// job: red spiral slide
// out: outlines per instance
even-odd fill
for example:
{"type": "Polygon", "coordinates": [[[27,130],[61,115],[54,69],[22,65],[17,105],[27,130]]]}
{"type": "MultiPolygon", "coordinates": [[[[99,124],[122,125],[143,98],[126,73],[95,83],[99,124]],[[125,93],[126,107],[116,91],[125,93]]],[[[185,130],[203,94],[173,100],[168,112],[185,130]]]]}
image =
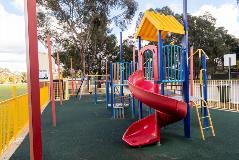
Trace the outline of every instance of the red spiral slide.
{"type": "Polygon", "coordinates": [[[141,70],[135,72],[130,76],[128,80],[129,88],[135,98],[136,98],[156,111],[155,114],[146,117],[131,124],[124,134],[122,138],[124,142],[125,142],[130,146],[134,147],[147,145],[156,143],[160,141],[160,128],[168,124],[170,124],[180,120],[186,117],[187,111],[187,106],[185,102],[174,99],[170,97],[159,94],[159,88],[158,84],[154,84],[153,82],[145,80],[143,71],[141,70]]]}

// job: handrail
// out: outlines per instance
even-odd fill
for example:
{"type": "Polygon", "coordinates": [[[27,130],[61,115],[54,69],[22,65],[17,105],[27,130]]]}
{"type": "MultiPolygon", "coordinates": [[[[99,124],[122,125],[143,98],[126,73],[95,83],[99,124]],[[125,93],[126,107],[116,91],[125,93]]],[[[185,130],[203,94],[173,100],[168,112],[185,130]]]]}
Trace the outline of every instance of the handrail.
{"type": "MultiPolygon", "coordinates": [[[[0,123],[0,157],[4,151],[7,150],[11,143],[15,141],[21,131],[25,128],[29,121],[28,110],[28,94],[24,94],[17,96],[16,95],[16,88],[14,88],[13,93],[16,96],[0,102],[0,116],[1,114],[0,123]]],[[[43,86],[45,87],[40,88],[40,102],[41,110],[43,110],[45,105],[46,105],[49,100],[49,91],[48,86],[43,86]]]]}
{"type": "Polygon", "coordinates": [[[15,98],[11,98],[1,101],[0,100],[0,105],[8,102],[9,101],[19,98],[23,97],[29,94],[23,94],[21,95],[20,95],[15,98]]]}
{"type": "Polygon", "coordinates": [[[109,74],[108,74],[106,75],[86,75],[87,78],[87,76],[90,77],[100,77],[103,76],[101,77],[110,76],[109,74]]]}

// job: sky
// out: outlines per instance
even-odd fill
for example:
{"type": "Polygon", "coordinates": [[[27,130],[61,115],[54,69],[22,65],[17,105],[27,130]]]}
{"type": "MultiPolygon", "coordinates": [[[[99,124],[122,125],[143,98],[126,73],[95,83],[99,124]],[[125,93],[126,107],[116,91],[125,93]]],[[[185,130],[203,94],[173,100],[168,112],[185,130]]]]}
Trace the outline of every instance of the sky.
{"type": "MultiPolygon", "coordinates": [[[[17,71],[19,72],[26,71],[26,57],[25,34],[24,7],[24,0],[0,0],[0,64],[0,68],[8,68],[12,71],[17,71]]],[[[188,12],[193,15],[201,15],[207,11],[211,13],[217,20],[216,26],[222,26],[226,28],[229,33],[239,38],[239,6],[236,5],[236,0],[188,0],[188,12]]],[[[165,6],[169,6],[174,12],[178,13],[182,13],[183,3],[182,5],[183,0],[136,0],[138,3],[138,10],[133,18],[132,23],[128,25],[127,30],[123,31],[123,39],[127,38],[134,33],[137,19],[139,12],[143,12],[150,8],[157,8],[165,6]]],[[[113,31],[119,39],[119,34],[120,30],[116,28],[112,24],[113,31]]],[[[41,44],[39,43],[38,47],[40,52],[46,52],[46,48],[41,44]]]]}

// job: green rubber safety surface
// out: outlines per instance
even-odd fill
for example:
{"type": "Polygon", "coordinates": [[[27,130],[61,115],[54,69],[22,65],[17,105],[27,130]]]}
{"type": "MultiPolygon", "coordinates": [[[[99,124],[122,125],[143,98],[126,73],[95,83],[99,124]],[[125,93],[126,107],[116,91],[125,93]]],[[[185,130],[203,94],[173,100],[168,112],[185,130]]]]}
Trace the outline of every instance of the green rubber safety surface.
{"type": "MultiPolygon", "coordinates": [[[[132,148],[127,146],[121,139],[124,132],[130,124],[136,120],[129,117],[125,119],[111,119],[111,114],[110,110],[106,110],[104,102],[96,105],[93,103],[93,96],[83,96],[81,101],[73,98],[69,101],[64,102],[64,106],[62,108],[57,102],[57,127],[53,129],[51,119],[51,107],[50,103],[45,110],[42,117],[43,156],[43,160],[193,160],[209,160],[213,159],[218,160],[232,159],[234,160],[239,159],[239,113],[234,113],[222,111],[211,110],[211,114],[215,129],[216,137],[212,137],[209,132],[205,141],[202,140],[195,112],[191,111],[191,124],[192,138],[187,139],[183,135],[183,121],[173,124],[161,129],[161,144],[138,148],[132,148]]],[[[28,135],[24,141],[11,158],[13,160],[25,160],[29,159],[29,138],[28,135]]]]}

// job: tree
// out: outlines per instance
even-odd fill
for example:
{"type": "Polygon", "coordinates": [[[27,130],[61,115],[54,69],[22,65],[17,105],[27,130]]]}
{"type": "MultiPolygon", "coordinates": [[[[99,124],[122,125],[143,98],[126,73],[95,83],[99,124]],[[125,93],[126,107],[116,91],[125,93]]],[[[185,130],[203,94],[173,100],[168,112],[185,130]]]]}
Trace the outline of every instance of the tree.
{"type": "MultiPolygon", "coordinates": [[[[131,62],[133,59],[133,44],[129,41],[131,40],[124,40],[122,44],[122,58],[124,62],[131,62]]],[[[115,61],[119,62],[120,60],[120,47],[119,45],[116,49],[116,53],[115,57],[116,56],[114,60],[115,61]]]]}
{"type": "Polygon", "coordinates": [[[21,72],[21,81],[22,83],[26,83],[27,81],[27,73],[25,72],[21,72]]]}
{"type": "MultiPolygon", "coordinates": [[[[5,83],[9,83],[7,82],[14,83],[18,83],[22,82],[23,78],[21,73],[17,72],[12,72],[8,69],[4,68],[0,68],[0,84],[5,83]]],[[[25,74],[25,79],[26,77],[26,72],[25,74]]]]}
{"type": "Polygon", "coordinates": [[[114,22],[116,26],[120,27],[121,29],[125,29],[126,24],[130,22],[134,15],[137,8],[137,3],[133,0],[37,0],[40,10],[38,14],[38,25],[40,33],[39,39],[45,42],[46,31],[53,34],[55,45],[61,44],[62,49],[66,54],[69,50],[72,56],[76,56],[76,54],[72,54],[72,48],[80,57],[73,57],[73,59],[78,60],[79,68],[83,69],[83,73],[85,73],[86,66],[85,65],[85,61],[90,58],[89,54],[94,54],[94,56],[103,50],[104,50],[104,47],[98,46],[98,42],[102,40],[108,43],[107,39],[111,37],[109,34],[111,32],[108,28],[110,23],[114,22]],[[113,10],[118,10],[117,14],[112,16],[113,10]]]}
{"type": "MultiPolygon", "coordinates": [[[[215,27],[216,19],[207,11],[204,15],[200,16],[196,16],[188,15],[189,33],[189,45],[197,49],[202,48],[210,58],[207,62],[207,70],[209,74],[214,74],[220,65],[223,64],[223,55],[230,53],[235,53],[239,54],[239,44],[238,39],[228,34],[226,29],[222,27],[215,27]]],[[[168,6],[161,8],[156,8],[155,10],[151,9],[150,10],[166,15],[170,15],[175,16],[177,20],[183,24],[182,18],[182,14],[175,14],[168,6]]],[[[171,34],[163,40],[163,44],[169,44],[172,40],[176,44],[181,45],[182,40],[182,36],[175,34],[171,34]]],[[[199,64],[198,57],[194,56],[195,68],[195,74],[199,74],[199,64]]],[[[143,15],[144,14],[140,14],[138,21],[142,19],[143,15]]],[[[154,42],[150,44],[155,44],[154,42]]]]}

